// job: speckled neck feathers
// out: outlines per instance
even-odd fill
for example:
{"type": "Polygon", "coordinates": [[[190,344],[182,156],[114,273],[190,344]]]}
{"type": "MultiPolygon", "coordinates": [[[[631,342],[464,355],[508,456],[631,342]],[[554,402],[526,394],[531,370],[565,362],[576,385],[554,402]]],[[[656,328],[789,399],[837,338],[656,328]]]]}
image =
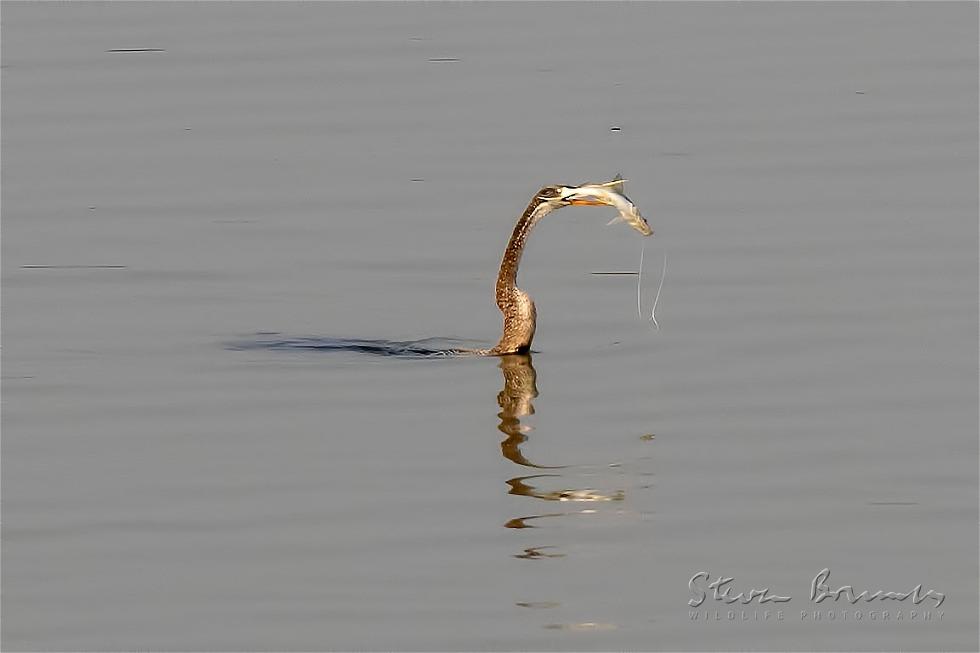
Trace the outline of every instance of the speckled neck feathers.
{"type": "Polygon", "coordinates": [[[559,206],[552,203],[536,195],[516,224],[502,260],[496,284],[496,302],[503,315],[503,333],[497,345],[487,353],[493,354],[523,353],[529,350],[535,332],[536,312],[534,304],[530,297],[516,286],[517,273],[527,238],[531,230],[538,221],[559,206]]]}

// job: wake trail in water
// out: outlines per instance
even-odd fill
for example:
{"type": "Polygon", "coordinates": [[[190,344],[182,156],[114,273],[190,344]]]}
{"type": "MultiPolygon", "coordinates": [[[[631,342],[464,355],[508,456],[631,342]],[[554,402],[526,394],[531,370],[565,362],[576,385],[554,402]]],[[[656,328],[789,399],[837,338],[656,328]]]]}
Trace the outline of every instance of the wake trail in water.
{"type": "Polygon", "coordinates": [[[308,336],[288,336],[275,332],[261,332],[245,339],[226,344],[228,349],[240,351],[257,350],[284,351],[304,351],[335,352],[340,351],[353,352],[400,358],[437,358],[471,356],[475,354],[470,341],[453,338],[431,338],[408,341],[394,341],[379,339],[361,339],[308,336]]]}

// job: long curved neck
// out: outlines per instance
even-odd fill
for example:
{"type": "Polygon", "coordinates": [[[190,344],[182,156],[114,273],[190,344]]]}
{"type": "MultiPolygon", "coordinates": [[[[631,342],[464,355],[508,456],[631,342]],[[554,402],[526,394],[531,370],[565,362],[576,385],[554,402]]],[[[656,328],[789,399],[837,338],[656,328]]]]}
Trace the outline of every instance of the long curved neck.
{"type": "Polygon", "coordinates": [[[516,223],[509,242],[503,256],[496,284],[496,294],[498,306],[500,305],[502,297],[507,297],[510,292],[516,288],[516,277],[527,238],[531,230],[539,220],[555,209],[549,202],[543,202],[536,197],[531,202],[516,223]]]}
{"type": "Polygon", "coordinates": [[[519,266],[528,235],[538,221],[557,207],[535,196],[515,225],[512,235],[503,256],[496,284],[496,302],[503,315],[503,333],[499,342],[490,352],[494,354],[521,353],[528,351],[535,332],[536,320],[536,313],[534,305],[529,296],[517,287],[516,280],[519,266]]]}

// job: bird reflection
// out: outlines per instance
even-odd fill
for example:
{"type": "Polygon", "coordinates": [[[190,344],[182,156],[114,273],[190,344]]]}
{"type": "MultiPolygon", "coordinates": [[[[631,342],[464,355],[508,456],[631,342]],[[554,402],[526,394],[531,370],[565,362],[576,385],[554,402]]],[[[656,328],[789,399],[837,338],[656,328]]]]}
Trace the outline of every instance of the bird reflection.
{"type": "Polygon", "coordinates": [[[530,521],[544,518],[565,516],[565,513],[547,513],[549,514],[534,515],[523,517],[514,518],[505,523],[503,527],[514,529],[536,528],[536,526],[528,523],[530,521]]]}
{"type": "Polygon", "coordinates": [[[501,411],[497,416],[501,419],[497,429],[508,436],[501,444],[502,453],[505,458],[519,465],[527,467],[543,469],[559,469],[563,466],[549,466],[532,463],[525,457],[520,447],[527,439],[527,433],[533,430],[532,426],[522,423],[521,418],[533,415],[534,411],[532,400],[538,396],[536,384],[536,372],[533,366],[530,354],[512,354],[501,356],[499,366],[504,378],[504,388],[498,393],[497,400],[501,411]]]}
{"type": "MultiPolygon", "coordinates": [[[[503,376],[504,385],[497,395],[497,403],[500,408],[498,430],[507,437],[500,443],[503,457],[521,467],[541,470],[576,470],[580,475],[594,465],[577,466],[547,465],[530,462],[521,450],[533,429],[527,419],[536,413],[533,402],[538,396],[537,377],[530,354],[511,354],[501,356],[498,364],[503,376]]],[[[599,506],[584,507],[562,512],[544,509],[535,514],[513,517],[502,525],[506,528],[527,533],[518,537],[521,542],[519,551],[511,554],[513,558],[539,565],[563,565],[568,553],[555,542],[540,542],[537,533],[545,534],[550,531],[526,531],[552,522],[553,518],[586,517],[600,513],[599,506]]],[[[539,484],[557,483],[570,472],[542,471],[537,473],[526,473],[507,480],[508,494],[549,502],[598,502],[621,501],[625,498],[625,490],[603,493],[590,488],[541,488],[539,484]]],[[[574,621],[567,623],[543,623],[544,628],[577,631],[606,630],[616,628],[614,623],[592,621],[574,621]]],[[[535,601],[515,601],[518,607],[556,608],[563,604],[555,600],[535,601]]],[[[621,514],[623,510],[607,511],[601,512],[621,514]]],[[[620,469],[618,464],[604,466],[620,469]]]]}
{"type": "MultiPolygon", "coordinates": [[[[497,428],[507,436],[501,443],[501,452],[506,459],[523,467],[552,470],[565,469],[564,465],[544,465],[529,461],[521,449],[533,427],[526,423],[526,418],[536,413],[532,402],[538,395],[536,371],[530,354],[511,354],[502,356],[498,365],[503,374],[504,386],[497,396],[497,402],[501,410],[498,414],[500,421],[497,428]]],[[[510,486],[509,494],[531,497],[539,500],[563,502],[598,502],[623,500],[625,493],[621,490],[610,493],[602,493],[589,488],[571,488],[552,490],[541,489],[529,481],[536,479],[561,478],[560,474],[519,475],[505,482],[510,486]]],[[[549,517],[563,516],[569,513],[547,513],[511,519],[504,525],[508,528],[526,528],[533,527],[526,521],[549,517]]]]}
{"type": "Polygon", "coordinates": [[[520,554],[514,554],[514,557],[524,559],[557,558],[561,558],[565,557],[565,554],[559,553],[554,553],[546,552],[545,549],[553,549],[556,547],[550,546],[540,546],[538,547],[531,547],[524,549],[524,552],[520,554]]]}

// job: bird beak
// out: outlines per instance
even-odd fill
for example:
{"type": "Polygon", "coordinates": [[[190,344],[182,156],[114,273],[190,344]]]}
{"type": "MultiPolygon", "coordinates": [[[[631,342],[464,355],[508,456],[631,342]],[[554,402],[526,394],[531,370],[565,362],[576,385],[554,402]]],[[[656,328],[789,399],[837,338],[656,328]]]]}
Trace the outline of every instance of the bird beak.
{"type": "Polygon", "coordinates": [[[610,204],[595,197],[583,196],[573,196],[569,198],[569,203],[572,205],[587,206],[605,206],[610,204]]]}

